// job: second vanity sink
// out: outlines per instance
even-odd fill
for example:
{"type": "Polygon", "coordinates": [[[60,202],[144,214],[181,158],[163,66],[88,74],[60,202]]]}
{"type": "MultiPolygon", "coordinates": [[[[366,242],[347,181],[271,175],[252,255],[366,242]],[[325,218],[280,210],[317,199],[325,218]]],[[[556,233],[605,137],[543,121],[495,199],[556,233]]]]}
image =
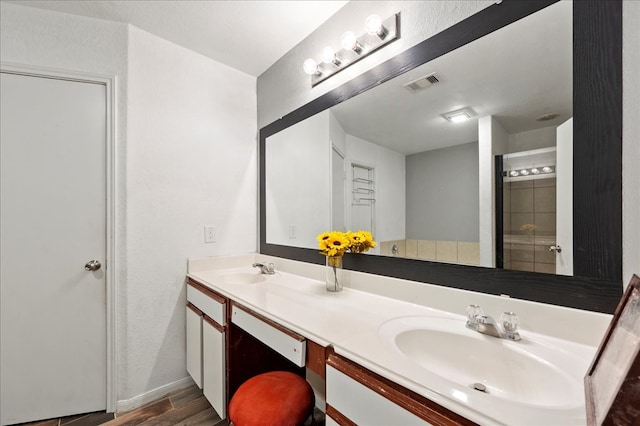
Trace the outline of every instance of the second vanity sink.
{"type": "Polygon", "coordinates": [[[379,336],[386,346],[414,367],[414,371],[434,374],[452,383],[458,394],[465,394],[474,397],[480,393],[489,398],[499,398],[522,404],[549,407],[570,407],[583,404],[582,378],[587,367],[581,357],[541,338],[525,337],[518,343],[481,334],[466,328],[464,319],[416,316],[399,318],[388,321],[379,328],[379,336]]]}

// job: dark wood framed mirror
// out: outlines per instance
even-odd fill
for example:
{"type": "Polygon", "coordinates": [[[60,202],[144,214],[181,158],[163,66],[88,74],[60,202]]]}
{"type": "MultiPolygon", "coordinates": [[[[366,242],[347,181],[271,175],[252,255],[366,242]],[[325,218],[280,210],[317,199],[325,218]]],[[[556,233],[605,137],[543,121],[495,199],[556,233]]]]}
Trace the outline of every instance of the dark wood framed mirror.
{"type": "MultiPolygon", "coordinates": [[[[515,298],[606,313],[613,313],[622,293],[622,2],[614,1],[577,1],[573,3],[573,91],[574,143],[573,176],[574,180],[573,205],[574,277],[451,264],[382,256],[346,255],[344,264],[347,269],[497,295],[508,295],[515,298]]],[[[318,264],[325,262],[316,250],[267,243],[266,234],[265,177],[267,138],[315,114],[360,94],[380,84],[555,3],[555,1],[505,1],[489,7],[413,47],[318,98],[260,130],[260,253],[318,264]]]]}

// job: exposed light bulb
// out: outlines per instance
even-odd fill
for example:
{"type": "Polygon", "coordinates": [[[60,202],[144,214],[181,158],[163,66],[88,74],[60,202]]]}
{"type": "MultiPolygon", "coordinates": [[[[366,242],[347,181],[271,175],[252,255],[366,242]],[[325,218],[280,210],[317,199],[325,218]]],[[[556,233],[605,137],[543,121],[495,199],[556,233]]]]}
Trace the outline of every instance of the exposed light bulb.
{"type": "Polygon", "coordinates": [[[381,18],[377,15],[373,14],[368,17],[365,22],[365,31],[370,35],[376,35],[382,39],[386,36],[386,31],[382,24],[381,18]]]}
{"type": "Polygon", "coordinates": [[[348,50],[352,50],[356,52],[356,53],[360,53],[363,47],[358,43],[357,38],[354,32],[349,31],[344,33],[341,39],[341,44],[344,49],[348,50]]]}
{"type": "Polygon", "coordinates": [[[308,58],[310,59],[305,60],[303,64],[303,68],[306,74],[313,75],[320,74],[320,71],[318,65],[314,59],[308,58]]]}
{"type": "Polygon", "coordinates": [[[321,60],[326,63],[334,63],[336,57],[334,49],[330,46],[326,46],[322,51],[321,56],[321,60]]]}
{"type": "Polygon", "coordinates": [[[547,166],[544,166],[546,167],[542,167],[544,168],[542,169],[544,173],[551,173],[553,169],[551,167],[547,166]]]}
{"type": "Polygon", "coordinates": [[[529,171],[525,169],[523,169],[520,171],[521,175],[525,176],[529,175],[529,171]]]}
{"type": "Polygon", "coordinates": [[[531,170],[531,174],[532,172],[535,176],[536,175],[540,173],[540,170],[536,168],[532,168],[531,170]]]}
{"type": "Polygon", "coordinates": [[[519,175],[518,171],[513,170],[509,172],[510,176],[515,177],[519,176],[519,175]]]}

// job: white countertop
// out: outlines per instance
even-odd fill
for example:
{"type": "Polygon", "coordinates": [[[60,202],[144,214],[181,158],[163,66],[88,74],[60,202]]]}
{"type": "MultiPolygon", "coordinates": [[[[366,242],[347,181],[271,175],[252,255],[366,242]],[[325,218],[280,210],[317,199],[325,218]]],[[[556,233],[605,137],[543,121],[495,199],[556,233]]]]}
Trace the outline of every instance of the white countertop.
{"type": "MultiPolygon", "coordinates": [[[[556,425],[586,424],[584,405],[578,404],[572,407],[547,407],[517,403],[463,388],[452,387],[450,382],[435,374],[430,374],[416,368],[380,339],[379,330],[384,323],[395,318],[416,316],[460,319],[464,325],[464,317],[448,312],[348,288],[339,293],[331,293],[326,291],[324,282],[280,271],[271,276],[265,275],[266,281],[252,284],[226,284],[217,279],[221,269],[190,268],[188,276],[233,300],[323,346],[332,345],[336,352],[373,371],[479,424],[556,425]]],[[[545,336],[546,341],[578,354],[584,365],[577,367],[586,371],[595,352],[595,347],[545,336]]],[[[524,341],[540,337],[536,333],[520,330],[524,341]]],[[[531,380],[545,380],[540,377],[531,377],[531,380]]],[[[243,271],[252,271],[246,265],[243,271]]]]}

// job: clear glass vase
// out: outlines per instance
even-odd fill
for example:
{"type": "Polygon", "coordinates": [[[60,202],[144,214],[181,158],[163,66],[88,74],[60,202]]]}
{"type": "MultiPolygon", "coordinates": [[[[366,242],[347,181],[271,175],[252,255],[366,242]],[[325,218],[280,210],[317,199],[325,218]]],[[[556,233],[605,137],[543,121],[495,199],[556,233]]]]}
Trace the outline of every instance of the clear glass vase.
{"type": "Polygon", "coordinates": [[[342,256],[326,256],[326,266],[325,275],[326,287],[327,291],[333,292],[337,292],[342,291],[343,287],[343,275],[342,256]]]}

